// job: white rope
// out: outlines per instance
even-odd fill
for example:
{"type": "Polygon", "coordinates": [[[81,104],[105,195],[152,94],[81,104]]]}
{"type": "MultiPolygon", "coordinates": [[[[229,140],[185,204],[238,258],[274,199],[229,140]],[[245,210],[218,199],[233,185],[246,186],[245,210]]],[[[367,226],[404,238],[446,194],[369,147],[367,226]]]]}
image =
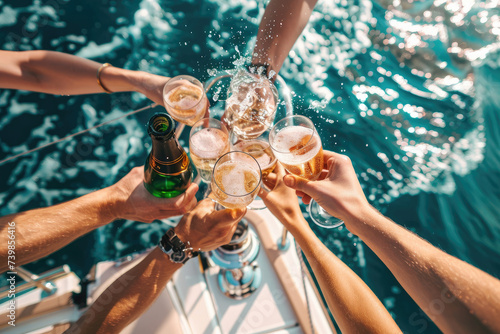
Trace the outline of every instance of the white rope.
{"type": "Polygon", "coordinates": [[[109,124],[118,120],[140,112],[156,107],[158,104],[154,103],[150,105],[136,110],[135,110],[113,119],[99,124],[92,127],[75,133],[43,145],[36,148],[18,154],[2,160],[0,160],[0,165],[1,165],[7,162],[15,159],[35,152],[58,143],[80,135],[88,132],[92,130],[103,126],[109,124]]]}

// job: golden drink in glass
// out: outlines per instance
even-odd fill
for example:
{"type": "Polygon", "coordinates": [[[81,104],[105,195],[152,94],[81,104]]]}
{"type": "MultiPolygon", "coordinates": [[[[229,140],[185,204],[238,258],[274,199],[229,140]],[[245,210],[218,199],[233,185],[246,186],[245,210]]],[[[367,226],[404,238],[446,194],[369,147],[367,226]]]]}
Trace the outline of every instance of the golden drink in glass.
{"type": "Polygon", "coordinates": [[[212,181],[212,195],[218,203],[227,208],[240,208],[247,207],[254,199],[257,195],[260,188],[262,175],[258,162],[250,155],[243,152],[229,152],[221,157],[216,163],[213,170],[212,181]]]}
{"type": "Polygon", "coordinates": [[[300,176],[309,180],[316,180],[319,176],[323,168],[323,151],[321,141],[317,133],[312,129],[301,126],[292,125],[282,129],[273,138],[273,150],[278,159],[288,172],[300,176]]]}
{"type": "Polygon", "coordinates": [[[234,150],[241,151],[247,153],[251,155],[256,159],[259,164],[262,171],[262,177],[264,178],[273,171],[277,161],[275,156],[268,142],[258,139],[249,139],[251,140],[241,141],[237,142],[233,147],[234,150]]]}
{"type": "Polygon", "coordinates": [[[163,91],[163,96],[165,108],[174,119],[189,126],[193,125],[204,116],[208,109],[209,105],[203,86],[200,81],[193,77],[185,75],[181,75],[170,79],[165,85],[163,91]]]}
{"type": "Polygon", "coordinates": [[[230,150],[229,139],[229,135],[227,130],[221,122],[212,118],[205,118],[196,123],[191,130],[189,142],[191,158],[198,171],[199,174],[203,181],[210,182],[211,178],[212,170],[218,158],[230,150]]]}
{"type": "MultiPolygon", "coordinates": [[[[269,141],[272,149],[278,160],[282,163],[286,170],[292,174],[302,177],[309,180],[315,180],[319,178],[323,169],[324,163],[323,150],[320,138],[312,121],[306,117],[298,115],[286,117],[275,124],[271,130],[269,136],[269,141]]],[[[312,198],[308,208],[309,214],[314,223],[324,228],[333,228],[338,227],[343,224],[343,221],[331,215],[327,212],[312,198]]]]}

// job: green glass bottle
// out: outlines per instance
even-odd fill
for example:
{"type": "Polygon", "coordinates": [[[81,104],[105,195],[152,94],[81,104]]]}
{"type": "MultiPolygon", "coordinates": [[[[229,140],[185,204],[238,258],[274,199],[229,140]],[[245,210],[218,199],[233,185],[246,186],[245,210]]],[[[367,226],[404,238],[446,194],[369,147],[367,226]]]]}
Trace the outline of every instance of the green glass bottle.
{"type": "Polygon", "coordinates": [[[150,118],[147,126],[149,134],[152,140],[152,149],[145,162],[144,179],[144,185],[148,191],[156,197],[169,198],[175,197],[185,192],[191,182],[192,170],[190,161],[186,153],[175,137],[175,122],[168,113],[157,113],[150,118]]]}

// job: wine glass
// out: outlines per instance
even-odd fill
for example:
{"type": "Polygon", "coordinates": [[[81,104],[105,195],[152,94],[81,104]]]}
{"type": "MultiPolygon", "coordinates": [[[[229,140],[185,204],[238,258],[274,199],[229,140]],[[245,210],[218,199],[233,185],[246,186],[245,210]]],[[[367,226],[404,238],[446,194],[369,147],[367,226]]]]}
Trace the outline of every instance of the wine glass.
{"type": "MultiPolygon", "coordinates": [[[[262,172],[262,179],[268,176],[275,168],[277,160],[269,144],[269,128],[262,134],[254,139],[243,139],[239,137],[233,132],[230,133],[231,151],[241,151],[249,154],[257,160],[262,172]]],[[[257,196],[249,206],[250,209],[257,210],[265,209],[266,207],[265,203],[257,196]]],[[[267,188],[262,183],[262,187],[267,188]]]]}
{"type": "MultiPolygon", "coordinates": [[[[308,180],[314,180],[318,179],[323,169],[324,160],[321,140],[312,121],[306,117],[298,115],[285,117],[275,124],[270,133],[269,140],[272,149],[275,155],[280,162],[289,173],[302,177],[308,180]]],[[[308,207],[310,216],[315,224],[325,228],[333,228],[342,225],[343,221],[329,214],[312,199],[308,207]]]]}
{"type": "Polygon", "coordinates": [[[256,76],[242,69],[240,69],[232,78],[225,106],[224,120],[235,134],[239,137],[245,139],[254,139],[258,137],[271,126],[274,120],[278,106],[279,98],[278,91],[272,82],[264,76],[256,76]]]}
{"type": "Polygon", "coordinates": [[[193,125],[204,116],[209,107],[209,103],[202,83],[194,77],[187,75],[182,75],[171,78],[166,84],[163,89],[163,96],[165,108],[174,119],[189,126],[193,125]]]}
{"type": "Polygon", "coordinates": [[[262,175],[260,167],[256,159],[247,153],[238,151],[232,151],[225,154],[218,159],[213,169],[211,182],[212,186],[212,197],[217,203],[226,208],[241,208],[248,207],[256,197],[260,189],[262,175]]]}
{"type": "Polygon", "coordinates": [[[276,165],[277,160],[273,152],[269,143],[269,134],[270,130],[266,130],[263,134],[254,139],[242,139],[233,132],[231,133],[230,138],[231,146],[233,151],[241,151],[247,153],[251,155],[256,159],[260,166],[262,173],[263,178],[267,177],[267,175],[273,171],[276,165]]]}
{"type": "Polygon", "coordinates": [[[205,182],[210,183],[213,168],[218,158],[229,151],[230,147],[228,130],[219,120],[212,118],[203,118],[194,124],[190,132],[189,143],[190,151],[192,160],[197,169],[201,179],[205,182]]]}

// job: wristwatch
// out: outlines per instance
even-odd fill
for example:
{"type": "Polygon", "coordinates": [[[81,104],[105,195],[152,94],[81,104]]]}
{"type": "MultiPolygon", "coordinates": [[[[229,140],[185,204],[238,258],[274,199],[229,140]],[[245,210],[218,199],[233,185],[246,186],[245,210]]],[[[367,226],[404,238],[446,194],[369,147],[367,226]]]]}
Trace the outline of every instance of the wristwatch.
{"type": "Polygon", "coordinates": [[[178,238],[173,227],[164,234],[159,243],[158,247],[167,255],[168,255],[171,262],[184,264],[191,258],[196,257],[199,253],[198,251],[194,251],[193,248],[186,247],[186,245],[178,238]]]}

